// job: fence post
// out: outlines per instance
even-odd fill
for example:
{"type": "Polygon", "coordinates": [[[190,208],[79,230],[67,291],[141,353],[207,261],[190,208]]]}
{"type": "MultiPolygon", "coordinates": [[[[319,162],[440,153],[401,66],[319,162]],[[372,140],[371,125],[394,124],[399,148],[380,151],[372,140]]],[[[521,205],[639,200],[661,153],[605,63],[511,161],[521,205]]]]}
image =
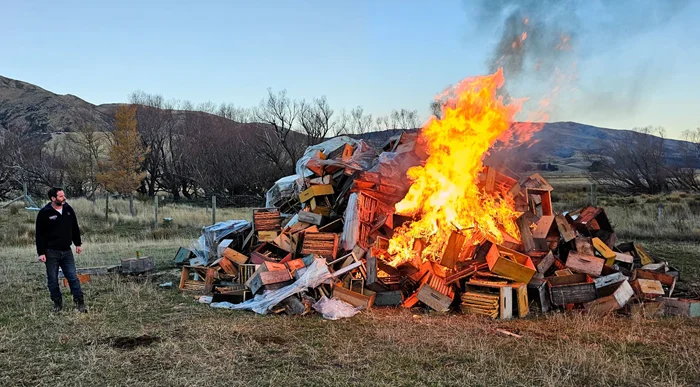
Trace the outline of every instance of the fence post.
{"type": "Polygon", "coordinates": [[[591,183],[590,188],[590,201],[592,206],[595,206],[597,201],[597,187],[596,183],[591,183]]]}
{"type": "Polygon", "coordinates": [[[105,220],[108,221],[109,203],[109,193],[106,193],[106,198],[105,215],[105,220]]]}
{"type": "Polygon", "coordinates": [[[214,195],[212,195],[212,224],[216,224],[216,196],[214,195]]]}
{"type": "Polygon", "coordinates": [[[153,228],[156,229],[158,226],[158,197],[156,194],[154,197],[154,224],[153,228]]]}
{"type": "Polygon", "coordinates": [[[661,203],[659,203],[657,207],[657,221],[660,222],[662,221],[663,211],[663,204],[661,203]]]}

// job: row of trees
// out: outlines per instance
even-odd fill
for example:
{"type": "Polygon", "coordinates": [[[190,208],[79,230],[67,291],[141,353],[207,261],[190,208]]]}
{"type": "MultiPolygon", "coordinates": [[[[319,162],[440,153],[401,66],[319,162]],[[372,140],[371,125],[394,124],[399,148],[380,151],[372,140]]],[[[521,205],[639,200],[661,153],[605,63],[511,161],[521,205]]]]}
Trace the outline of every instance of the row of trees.
{"type": "Polygon", "coordinates": [[[683,133],[684,142],[675,142],[672,147],[666,138],[664,129],[659,127],[646,127],[624,132],[618,137],[601,141],[598,148],[586,153],[585,157],[591,164],[589,170],[591,178],[599,184],[612,190],[627,193],[646,193],[653,194],[671,190],[700,191],[700,183],[698,179],[698,168],[700,168],[700,127],[694,131],[687,131],[683,133]]]}
{"type": "Polygon", "coordinates": [[[227,204],[259,204],[265,192],[277,178],[294,173],[295,163],[307,147],[338,135],[357,135],[373,131],[417,127],[421,124],[416,110],[395,110],[389,115],[375,118],[359,106],[349,111],[335,111],[324,96],[310,101],[291,99],[284,90],[279,92],[268,91],[267,96],[254,108],[243,108],[228,104],[203,103],[197,106],[189,102],[167,101],[162,96],[138,91],[130,94],[128,104],[114,108],[114,130],[108,133],[100,132],[89,126],[78,128],[72,133],[55,137],[26,128],[12,128],[0,132],[0,198],[8,198],[26,182],[33,193],[42,195],[47,186],[63,186],[71,196],[95,197],[96,193],[106,191],[130,197],[135,193],[152,196],[165,191],[177,199],[195,199],[216,195],[227,204]]]}

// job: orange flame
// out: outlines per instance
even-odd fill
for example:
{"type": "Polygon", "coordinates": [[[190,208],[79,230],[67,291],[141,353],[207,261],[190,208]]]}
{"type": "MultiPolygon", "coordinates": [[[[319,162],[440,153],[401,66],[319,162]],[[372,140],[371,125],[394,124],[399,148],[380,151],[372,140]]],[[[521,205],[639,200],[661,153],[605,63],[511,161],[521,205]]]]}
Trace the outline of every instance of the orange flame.
{"type": "Polygon", "coordinates": [[[397,213],[414,217],[414,221],[397,228],[389,244],[390,264],[394,266],[418,258],[434,261],[438,260],[452,232],[458,230],[469,237],[475,233],[491,236],[498,243],[504,242],[504,233],[519,239],[519,234],[515,220],[520,213],[515,211],[512,197],[489,192],[478,187],[479,175],[483,169],[483,160],[496,141],[500,141],[507,137],[516,113],[520,110],[523,99],[506,104],[498,93],[504,82],[503,72],[500,68],[495,74],[465,79],[450,91],[450,100],[444,105],[442,119],[432,119],[422,129],[420,134],[427,143],[428,157],[424,165],[412,168],[407,172],[412,184],[405,198],[394,206],[397,213]],[[414,249],[415,245],[423,246],[422,249],[414,249]]]}

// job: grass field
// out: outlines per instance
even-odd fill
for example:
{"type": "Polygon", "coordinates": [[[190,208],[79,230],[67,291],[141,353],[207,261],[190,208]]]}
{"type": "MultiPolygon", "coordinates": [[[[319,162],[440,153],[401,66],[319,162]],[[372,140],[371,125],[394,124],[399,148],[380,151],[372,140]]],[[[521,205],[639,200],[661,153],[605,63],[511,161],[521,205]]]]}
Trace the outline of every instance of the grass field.
{"type": "MultiPolygon", "coordinates": [[[[90,313],[82,315],[69,310],[57,315],[51,313],[43,266],[36,261],[33,243],[33,215],[20,208],[0,209],[0,292],[0,385],[247,385],[543,385],[547,386],[610,385],[697,385],[700,378],[700,319],[659,318],[646,320],[612,316],[597,319],[575,312],[531,316],[523,320],[495,321],[464,315],[443,315],[398,309],[374,309],[343,321],[326,321],[317,315],[304,317],[260,316],[248,312],[216,311],[173,289],[162,289],[157,284],[178,279],[171,262],[178,245],[188,245],[211,216],[202,209],[170,205],[161,209],[161,217],[174,217],[171,227],[151,231],[151,209],[145,203],[135,218],[129,217],[125,201],[118,203],[107,222],[99,202],[95,213],[88,201],[72,200],[85,230],[85,252],[77,257],[78,267],[117,264],[120,257],[132,256],[137,249],[156,258],[159,273],[148,278],[111,276],[95,277],[84,289],[90,313]],[[498,327],[523,335],[521,340],[496,333],[498,327]]],[[[599,197],[621,236],[638,239],[653,253],[681,269],[682,286],[700,289],[700,248],[697,243],[697,213],[693,212],[695,197],[678,195],[628,198],[599,197]],[[682,207],[688,211],[668,211],[663,223],[655,223],[657,203],[682,207]]],[[[558,210],[585,200],[585,187],[554,182],[558,210]]],[[[218,210],[218,219],[250,217],[250,210],[218,210]]],[[[65,300],[71,299],[64,288],[65,300]]]]}

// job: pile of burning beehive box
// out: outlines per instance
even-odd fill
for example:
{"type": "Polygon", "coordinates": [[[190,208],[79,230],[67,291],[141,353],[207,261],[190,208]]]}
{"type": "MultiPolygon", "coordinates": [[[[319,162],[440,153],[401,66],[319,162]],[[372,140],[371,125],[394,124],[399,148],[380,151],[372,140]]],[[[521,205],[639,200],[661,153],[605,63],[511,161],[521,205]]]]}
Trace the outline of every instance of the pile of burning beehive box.
{"type": "MultiPolygon", "coordinates": [[[[325,296],[343,301],[357,308],[370,308],[379,306],[426,307],[440,312],[455,311],[504,319],[525,316],[531,311],[582,309],[595,316],[615,312],[700,316],[700,302],[672,296],[688,296],[676,290],[677,271],[652,256],[637,243],[618,243],[614,230],[603,209],[591,206],[563,214],[553,212],[551,193],[553,189],[538,173],[523,179],[487,166],[481,174],[480,189],[512,196],[517,210],[523,214],[517,220],[520,239],[507,237],[499,244],[491,237],[478,232],[464,233],[456,229],[449,238],[439,259],[423,260],[420,253],[425,246],[415,243],[416,259],[390,267],[389,242],[395,229],[411,219],[395,213],[394,206],[407,193],[406,170],[425,157],[417,135],[404,133],[390,140],[379,156],[365,142],[342,138],[309,149],[297,166],[297,177],[285,180],[286,187],[273,186],[267,208],[253,210],[251,227],[237,231],[235,238],[224,238],[214,254],[196,264],[183,266],[180,290],[212,295],[212,302],[245,303],[264,298],[266,294],[293,286],[315,260],[322,259],[329,273],[318,286],[299,290],[265,311],[302,314],[310,311],[313,303],[325,296]]],[[[181,248],[178,256],[181,263],[192,257],[190,251],[181,248]]]]}

